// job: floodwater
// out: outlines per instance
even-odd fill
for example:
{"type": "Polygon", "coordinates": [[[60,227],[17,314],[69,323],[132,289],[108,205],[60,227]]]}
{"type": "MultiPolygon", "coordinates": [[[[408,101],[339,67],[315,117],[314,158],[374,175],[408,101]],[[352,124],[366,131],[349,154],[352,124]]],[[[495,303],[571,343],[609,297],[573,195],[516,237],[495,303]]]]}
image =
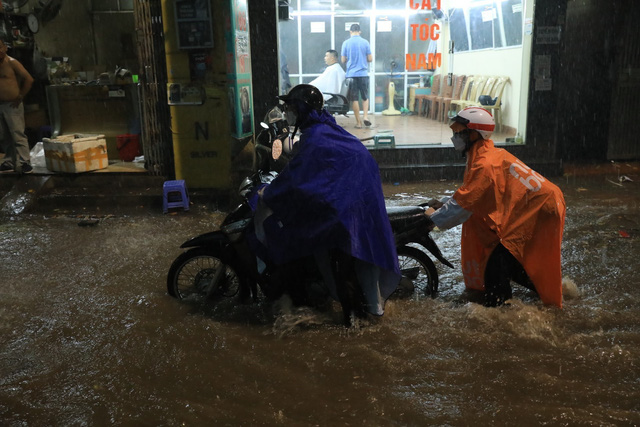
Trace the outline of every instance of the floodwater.
{"type": "MultiPolygon", "coordinates": [[[[27,213],[0,221],[0,426],[87,425],[368,425],[424,426],[429,425],[640,425],[640,213],[640,179],[618,183],[615,177],[555,178],[565,193],[568,208],[563,247],[563,270],[572,292],[563,310],[547,307],[516,286],[511,306],[489,309],[473,303],[464,292],[458,254],[460,228],[432,234],[456,269],[439,266],[441,292],[436,299],[418,297],[389,301],[382,321],[343,328],[338,308],[328,314],[292,308],[283,300],[276,308],[265,304],[235,307],[231,302],[210,308],[194,307],[173,300],[166,292],[166,272],[184,240],[218,225],[224,214],[196,206],[190,213],[99,217],[96,225],[79,227],[80,218],[62,211],[43,214],[27,213]]],[[[459,182],[426,182],[417,184],[384,185],[391,204],[410,205],[452,192],[459,182]]]]}

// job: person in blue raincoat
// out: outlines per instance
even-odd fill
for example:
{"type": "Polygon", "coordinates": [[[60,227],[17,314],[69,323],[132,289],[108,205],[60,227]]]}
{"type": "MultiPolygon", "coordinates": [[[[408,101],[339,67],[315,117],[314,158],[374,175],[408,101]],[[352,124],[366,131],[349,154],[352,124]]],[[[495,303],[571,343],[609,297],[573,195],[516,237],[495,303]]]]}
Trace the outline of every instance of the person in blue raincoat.
{"type": "Polygon", "coordinates": [[[288,123],[295,126],[293,136],[300,128],[301,136],[295,147],[292,159],[272,183],[261,190],[256,217],[256,236],[267,246],[272,263],[280,265],[307,256],[314,256],[332,296],[344,304],[344,277],[357,277],[365,311],[375,315],[383,315],[385,300],[394,292],[401,278],[394,239],[385,206],[378,166],[374,159],[360,141],[337,124],[332,116],[324,110],[322,93],[314,86],[302,84],[294,87],[288,94],[280,96],[288,123]],[[333,271],[334,281],[326,273],[330,257],[341,259],[338,265],[343,271],[333,271]]]}

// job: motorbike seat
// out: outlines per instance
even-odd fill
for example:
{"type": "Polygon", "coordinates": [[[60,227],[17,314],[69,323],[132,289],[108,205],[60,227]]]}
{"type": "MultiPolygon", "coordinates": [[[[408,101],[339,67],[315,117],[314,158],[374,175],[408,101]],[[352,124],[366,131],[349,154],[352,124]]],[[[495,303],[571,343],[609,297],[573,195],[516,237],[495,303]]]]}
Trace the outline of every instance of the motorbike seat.
{"type": "Polygon", "coordinates": [[[425,209],[419,206],[400,206],[398,207],[386,207],[387,215],[388,213],[389,218],[409,217],[413,217],[419,215],[424,214],[425,209]]]}
{"type": "Polygon", "coordinates": [[[407,206],[403,207],[387,207],[386,210],[393,230],[403,229],[407,226],[429,219],[424,215],[425,209],[419,206],[407,206]]]}

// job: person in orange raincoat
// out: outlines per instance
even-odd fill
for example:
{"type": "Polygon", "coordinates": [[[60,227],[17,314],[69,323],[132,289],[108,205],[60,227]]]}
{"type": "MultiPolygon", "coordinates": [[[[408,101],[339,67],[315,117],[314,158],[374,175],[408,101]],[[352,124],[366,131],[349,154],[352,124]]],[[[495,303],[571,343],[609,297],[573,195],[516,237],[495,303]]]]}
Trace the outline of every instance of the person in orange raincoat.
{"type": "Polygon", "coordinates": [[[504,149],[496,148],[490,138],[495,127],[494,119],[488,111],[479,107],[469,107],[461,111],[453,120],[451,127],[453,134],[452,140],[455,149],[468,157],[462,186],[445,202],[428,209],[426,213],[439,228],[446,229],[462,223],[461,252],[462,269],[466,288],[485,291],[485,306],[501,305],[512,296],[511,280],[537,292],[543,303],[562,307],[561,248],[565,214],[565,202],[561,190],[504,149]]]}

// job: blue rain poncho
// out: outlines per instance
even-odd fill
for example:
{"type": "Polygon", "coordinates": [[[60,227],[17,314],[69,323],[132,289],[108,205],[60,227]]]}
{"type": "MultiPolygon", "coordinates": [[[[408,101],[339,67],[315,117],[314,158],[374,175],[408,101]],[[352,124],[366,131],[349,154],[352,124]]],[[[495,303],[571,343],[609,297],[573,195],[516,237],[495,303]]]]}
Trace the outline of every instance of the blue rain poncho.
{"type": "Polygon", "coordinates": [[[337,248],[364,262],[375,265],[380,268],[379,285],[380,296],[385,299],[396,289],[400,276],[394,238],[386,211],[378,167],[376,162],[361,141],[338,125],[330,114],[323,110],[319,113],[313,110],[306,122],[301,126],[302,132],[295,155],[274,181],[264,189],[262,201],[273,212],[262,224],[270,257],[277,265],[323,251],[337,248]]]}

